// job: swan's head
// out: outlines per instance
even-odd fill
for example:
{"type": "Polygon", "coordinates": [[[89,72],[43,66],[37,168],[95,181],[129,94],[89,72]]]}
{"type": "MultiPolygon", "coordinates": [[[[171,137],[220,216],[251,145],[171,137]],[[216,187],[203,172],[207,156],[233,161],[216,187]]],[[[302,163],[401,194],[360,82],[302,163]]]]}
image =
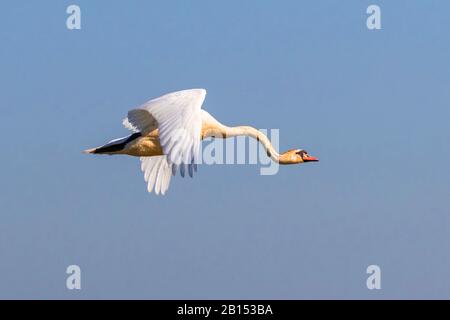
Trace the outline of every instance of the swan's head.
{"type": "Polygon", "coordinates": [[[299,149],[293,149],[295,150],[290,150],[280,155],[280,164],[296,164],[310,162],[315,162],[319,161],[318,158],[312,156],[308,154],[309,153],[305,150],[299,149]]]}

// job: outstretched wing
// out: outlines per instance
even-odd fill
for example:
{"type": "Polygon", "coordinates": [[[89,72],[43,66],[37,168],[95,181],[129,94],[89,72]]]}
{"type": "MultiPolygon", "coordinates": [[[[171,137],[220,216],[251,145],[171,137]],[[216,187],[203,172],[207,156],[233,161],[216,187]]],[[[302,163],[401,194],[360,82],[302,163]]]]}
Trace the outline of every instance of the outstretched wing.
{"type": "Polygon", "coordinates": [[[171,166],[167,161],[167,156],[154,156],[152,157],[141,157],[141,169],[144,173],[144,178],[148,185],[148,192],[150,192],[154,189],[156,194],[161,193],[163,196],[169,187],[172,171],[171,166]]]}
{"type": "MultiPolygon", "coordinates": [[[[139,107],[128,112],[128,118],[124,120],[124,125],[129,129],[133,131],[139,131],[144,135],[148,134],[157,128],[159,133],[159,139],[165,155],[165,164],[159,164],[164,170],[169,169],[174,176],[180,168],[180,173],[184,178],[186,170],[192,178],[198,162],[200,144],[201,122],[201,107],[206,95],[206,90],[202,89],[191,89],[170,93],[158,98],[152,100],[139,107]]],[[[148,176],[150,188],[151,176],[151,172],[148,176]]],[[[155,179],[154,186],[155,184],[155,192],[158,184],[155,179]]],[[[157,165],[152,162],[152,167],[157,165]]]]}

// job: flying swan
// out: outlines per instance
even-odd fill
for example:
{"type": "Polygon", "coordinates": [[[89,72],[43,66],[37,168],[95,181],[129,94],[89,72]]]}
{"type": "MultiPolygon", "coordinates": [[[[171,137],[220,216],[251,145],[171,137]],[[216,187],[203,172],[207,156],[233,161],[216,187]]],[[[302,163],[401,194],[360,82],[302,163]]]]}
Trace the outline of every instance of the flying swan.
{"type": "Polygon", "coordinates": [[[295,164],[318,161],[318,159],[309,155],[305,150],[299,149],[290,150],[280,155],[274,148],[267,137],[257,129],[248,126],[228,127],[220,123],[206,111],[201,109],[207,91],[203,89],[190,89],[167,94],[152,100],[135,109],[129,111],[127,117],[123,121],[123,125],[134,133],[129,136],[113,140],[103,146],[83,151],[89,154],[106,154],[110,155],[121,154],[140,157],[142,170],[150,192],[154,189],[156,194],[164,194],[168,189],[171,177],[179,170],[183,178],[187,172],[191,178],[197,169],[200,144],[205,137],[225,138],[239,136],[249,136],[261,142],[271,159],[280,164],[295,164]]]}

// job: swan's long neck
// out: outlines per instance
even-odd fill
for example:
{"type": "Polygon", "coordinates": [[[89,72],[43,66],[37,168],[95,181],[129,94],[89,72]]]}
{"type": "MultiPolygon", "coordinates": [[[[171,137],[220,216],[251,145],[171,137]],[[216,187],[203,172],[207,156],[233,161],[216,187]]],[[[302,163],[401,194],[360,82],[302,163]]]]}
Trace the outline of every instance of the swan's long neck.
{"type": "Polygon", "coordinates": [[[222,124],[207,112],[205,110],[201,110],[202,112],[202,139],[209,136],[226,138],[230,137],[241,136],[248,136],[253,138],[260,142],[264,147],[268,155],[273,161],[278,162],[280,161],[280,156],[271,143],[267,136],[258,130],[250,126],[246,126],[228,127],[222,124]]]}
{"type": "Polygon", "coordinates": [[[260,142],[264,147],[266,151],[268,156],[275,162],[279,162],[279,157],[280,157],[279,153],[275,149],[270,141],[267,136],[260,131],[254,128],[249,126],[245,126],[229,127],[223,126],[224,133],[224,137],[229,138],[227,137],[244,136],[248,136],[253,138],[260,142]]]}

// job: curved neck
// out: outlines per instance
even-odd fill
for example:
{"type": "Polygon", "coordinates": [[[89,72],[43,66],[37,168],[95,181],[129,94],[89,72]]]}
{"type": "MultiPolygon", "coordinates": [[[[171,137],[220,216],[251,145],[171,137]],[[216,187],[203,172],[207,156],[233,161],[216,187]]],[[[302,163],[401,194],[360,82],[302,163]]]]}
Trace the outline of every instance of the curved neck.
{"type": "Polygon", "coordinates": [[[223,126],[224,137],[229,138],[227,137],[242,136],[248,136],[253,138],[260,142],[264,147],[266,151],[268,156],[274,161],[278,163],[280,155],[275,149],[268,138],[268,137],[258,130],[254,128],[249,126],[245,126],[229,127],[223,126]]]}

